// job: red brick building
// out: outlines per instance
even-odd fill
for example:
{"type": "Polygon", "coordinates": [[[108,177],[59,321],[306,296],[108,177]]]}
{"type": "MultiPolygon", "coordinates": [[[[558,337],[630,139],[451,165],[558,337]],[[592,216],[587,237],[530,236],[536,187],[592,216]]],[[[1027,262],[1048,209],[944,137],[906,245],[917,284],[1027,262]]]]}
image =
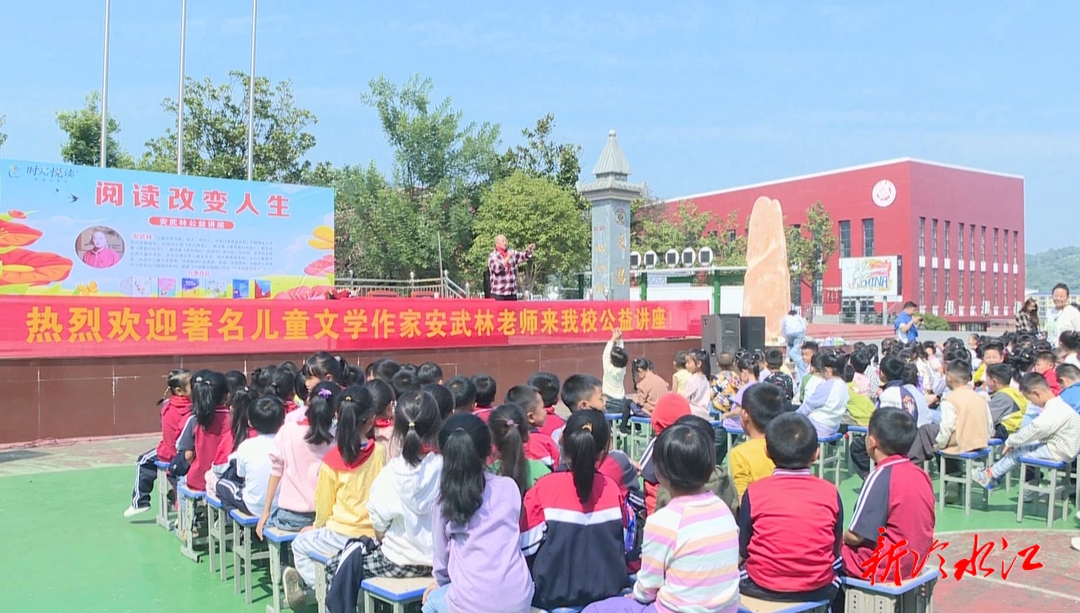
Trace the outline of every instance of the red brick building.
{"type": "Polygon", "coordinates": [[[841,301],[839,257],[899,256],[901,298],[919,303],[924,311],[944,316],[957,328],[977,327],[991,320],[1010,320],[1024,295],[1024,185],[1022,177],[906,158],[678,198],[669,202],[690,201],[722,218],[737,210],[742,228],[756,198],[764,195],[780,201],[788,224],[805,224],[807,209],[818,200],[827,208],[840,241],[839,251],[829,260],[827,272],[810,287],[806,282],[793,291],[793,302],[829,314],[854,311],[854,301],[841,301]]]}

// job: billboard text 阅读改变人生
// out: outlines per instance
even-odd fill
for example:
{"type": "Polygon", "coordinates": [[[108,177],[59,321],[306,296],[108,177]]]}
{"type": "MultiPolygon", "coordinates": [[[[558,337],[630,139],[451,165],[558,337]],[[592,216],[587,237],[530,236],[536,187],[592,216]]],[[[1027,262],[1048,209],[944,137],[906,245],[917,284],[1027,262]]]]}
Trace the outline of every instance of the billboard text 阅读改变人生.
{"type": "Polygon", "coordinates": [[[886,298],[899,295],[898,278],[898,258],[894,256],[841,258],[840,263],[842,279],[842,297],[847,298],[886,298]]]}
{"type": "Polygon", "coordinates": [[[333,190],[324,188],[2,159],[0,163],[0,295],[59,295],[172,298],[303,298],[333,287],[334,263],[333,190]]]}

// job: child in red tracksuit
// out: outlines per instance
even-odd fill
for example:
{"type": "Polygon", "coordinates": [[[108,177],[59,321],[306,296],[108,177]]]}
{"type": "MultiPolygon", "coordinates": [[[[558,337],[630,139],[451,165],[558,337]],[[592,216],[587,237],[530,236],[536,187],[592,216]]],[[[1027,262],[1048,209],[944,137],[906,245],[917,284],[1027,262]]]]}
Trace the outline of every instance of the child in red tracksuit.
{"type": "Polygon", "coordinates": [[[142,454],[137,461],[137,477],[130,506],[123,514],[127,518],[150,510],[150,496],[157,477],[156,462],[170,462],[176,454],[176,445],[177,439],[191,411],[190,388],[191,371],[184,369],[175,369],[167,374],[167,389],[159,404],[161,411],[162,438],[157,447],[142,454]]]}
{"type": "MultiPolygon", "coordinates": [[[[681,417],[691,414],[689,401],[678,393],[668,393],[660,398],[651,416],[651,424],[654,431],[657,436],[673,424],[681,417]]],[[[660,487],[652,457],[653,448],[656,438],[654,437],[649,443],[641,459],[642,474],[645,490],[645,506],[647,515],[652,515],[656,507],[657,493],[660,487]]]]}

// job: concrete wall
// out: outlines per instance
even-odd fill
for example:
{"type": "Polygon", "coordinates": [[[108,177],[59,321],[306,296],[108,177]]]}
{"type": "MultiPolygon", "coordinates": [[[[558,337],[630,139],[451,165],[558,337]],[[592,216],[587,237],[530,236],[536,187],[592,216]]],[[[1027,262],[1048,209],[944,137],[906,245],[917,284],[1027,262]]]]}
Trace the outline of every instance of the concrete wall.
{"type": "MultiPolygon", "coordinates": [[[[0,422],[0,444],[51,438],[69,438],[118,435],[150,432],[160,429],[160,419],[155,404],[165,389],[164,376],[171,369],[182,367],[193,370],[208,368],[223,372],[234,369],[250,373],[254,368],[288,360],[299,362],[306,356],[287,354],[251,354],[231,356],[155,356],[128,358],[24,360],[0,361],[0,393],[3,397],[4,414],[0,422]]],[[[524,381],[534,372],[541,370],[553,372],[564,378],[578,372],[600,376],[602,344],[587,344],[407,351],[384,354],[347,353],[342,357],[365,365],[380,357],[391,357],[402,362],[419,363],[430,360],[440,364],[447,378],[459,374],[472,375],[484,371],[496,377],[501,391],[524,381]]],[[[672,357],[677,350],[700,347],[700,338],[627,342],[631,358],[643,356],[653,359],[659,374],[669,380],[672,373],[672,357]]]]}

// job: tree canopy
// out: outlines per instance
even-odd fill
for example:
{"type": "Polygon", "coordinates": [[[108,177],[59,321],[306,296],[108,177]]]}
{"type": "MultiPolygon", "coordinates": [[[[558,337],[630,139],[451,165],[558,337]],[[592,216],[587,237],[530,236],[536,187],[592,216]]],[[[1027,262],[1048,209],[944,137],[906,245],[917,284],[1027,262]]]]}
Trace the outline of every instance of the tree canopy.
{"type": "MultiPolygon", "coordinates": [[[[85,105],[81,108],[56,112],[56,121],[59,128],[68,135],[67,141],[61,146],[61,158],[67,163],[97,167],[100,163],[101,120],[100,92],[94,91],[86,96],[85,105]]],[[[115,135],[120,132],[120,125],[110,112],[107,124],[108,137],[106,167],[129,168],[134,167],[134,161],[117,139],[115,135]]]]}

